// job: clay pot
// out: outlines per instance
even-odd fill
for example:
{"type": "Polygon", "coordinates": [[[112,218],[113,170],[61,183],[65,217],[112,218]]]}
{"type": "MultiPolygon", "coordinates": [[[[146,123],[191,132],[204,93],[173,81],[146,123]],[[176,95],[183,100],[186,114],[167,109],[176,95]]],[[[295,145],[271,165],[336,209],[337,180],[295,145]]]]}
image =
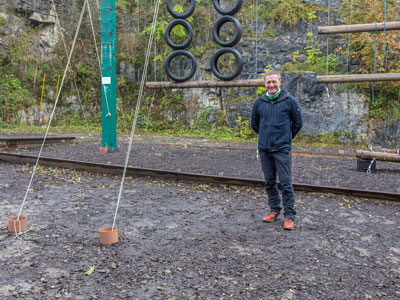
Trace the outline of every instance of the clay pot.
{"type": "Polygon", "coordinates": [[[99,147],[99,152],[103,154],[107,153],[108,151],[107,147],[99,147]]]}
{"type": "Polygon", "coordinates": [[[8,219],[8,231],[11,232],[15,232],[19,233],[20,232],[24,232],[27,228],[27,218],[23,216],[19,216],[19,219],[18,216],[13,216],[8,219]],[[17,219],[18,217],[18,221],[17,219]]]}
{"type": "Polygon", "coordinates": [[[114,230],[112,230],[112,227],[106,227],[99,229],[100,239],[100,243],[103,244],[107,245],[108,244],[114,244],[118,242],[119,242],[118,231],[117,227],[114,226],[114,230]]]}

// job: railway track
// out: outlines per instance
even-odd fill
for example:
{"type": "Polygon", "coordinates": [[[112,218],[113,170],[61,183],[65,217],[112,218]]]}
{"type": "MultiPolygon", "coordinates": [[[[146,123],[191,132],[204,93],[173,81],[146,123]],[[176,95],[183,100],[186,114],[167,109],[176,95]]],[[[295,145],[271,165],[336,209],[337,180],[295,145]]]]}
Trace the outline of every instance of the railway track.
{"type": "MultiPolygon", "coordinates": [[[[243,186],[264,186],[264,181],[262,180],[243,178],[218,176],[178,172],[144,168],[128,167],[126,174],[130,176],[146,176],[159,177],[169,179],[216,184],[238,185],[243,186]]],[[[387,200],[400,202],[400,193],[396,193],[368,190],[364,190],[326,186],[322,186],[303,184],[299,184],[293,183],[295,191],[300,191],[338,194],[358,197],[371,198],[383,200],[387,200]]],[[[122,174],[123,166],[119,165],[111,165],[72,160],[44,157],[40,157],[39,163],[43,166],[81,170],[99,173],[122,174]]],[[[6,153],[0,151],[0,159],[9,163],[24,164],[35,164],[38,156],[6,153]]]]}
{"type": "MultiPolygon", "coordinates": [[[[239,151],[256,151],[256,148],[244,147],[237,148],[231,147],[212,146],[190,145],[186,145],[166,144],[157,144],[157,146],[169,147],[176,148],[188,148],[205,149],[216,150],[239,151]]],[[[356,159],[355,153],[354,155],[345,154],[323,153],[315,153],[300,151],[292,151],[292,155],[294,156],[317,157],[322,157],[343,158],[356,159]]]]}
{"type": "MultiPolygon", "coordinates": [[[[18,147],[31,146],[40,146],[43,142],[43,137],[0,137],[0,149],[14,149],[18,147]]],[[[188,144],[181,145],[164,143],[156,144],[158,146],[177,148],[190,148],[203,149],[214,150],[237,151],[247,151],[256,150],[255,148],[245,147],[231,147],[213,146],[191,145],[186,145],[188,144]]],[[[292,151],[292,156],[319,157],[346,158],[352,159],[356,158],[355,154],[353,155],[326,153],[316,153],[296,151],[292,151]]],[[[69,143],[74,141],[76,137],[70,137],[47,137],[45,144],[65,143],[69,143]]]]}
{"type": "MultiPolygon", "coordinates": [[[[43,142],[43,137],[0,137],[0,149],[16,148],[20,146],[28,146],[41,145],[43,142]]],[[[46,144],[63,143],[67,143],[71,142],[75,140],[75,137],[70,137],[66,136],[68,137],[47,137],[45,143],[46,144]]]]}

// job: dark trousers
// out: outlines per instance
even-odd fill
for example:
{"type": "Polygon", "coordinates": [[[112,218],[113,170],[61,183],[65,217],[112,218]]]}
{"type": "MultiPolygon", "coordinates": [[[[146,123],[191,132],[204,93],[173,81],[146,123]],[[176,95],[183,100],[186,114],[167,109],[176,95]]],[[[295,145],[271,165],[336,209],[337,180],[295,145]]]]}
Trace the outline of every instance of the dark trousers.
{"type": "Polygon", "coordinates": [[[259,149],[259,153],[263,172],[265,177],[265,189],[268,195],[268,203],[272,212],[276,212],[280,213],[281,209],[281,199],[278,191],[277,180],[277,174],[281,185],[282,195],[282,202],[284,209],[284,217],[295,219],[296,212],[294,208],[294,204],[295,200],[291,174],[291,152],[269,152],[259,149]]]}

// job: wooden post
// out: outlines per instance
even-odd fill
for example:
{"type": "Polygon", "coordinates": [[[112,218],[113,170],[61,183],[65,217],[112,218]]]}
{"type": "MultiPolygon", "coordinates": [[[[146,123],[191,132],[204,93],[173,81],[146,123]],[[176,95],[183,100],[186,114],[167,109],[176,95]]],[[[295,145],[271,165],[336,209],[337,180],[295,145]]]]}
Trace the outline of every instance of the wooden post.
{"type": "MultiPolygon", "coordinates": [[[[203,88],[234,87],[263,87],[265,82],[261,79],[253,79],[251,80],[245,80],[223,81],[190,81],[178,83],[176,82],[146,82],[145,86],[150,89],[195,88],[203,88]]],[[[366,82],[389,81],[400,81],[400,73],[377,73],[375,74],[362,74],[340,75],[330,75],[318,76],[316,77],[317,83],[335,83],[358,82],[366,82]]]]}
{"type": "MultiPolygon", "coordinates": [[[[328,26],[324,26],[318,27],[318,34],[338,34],[347,33],[368,32],[374,32],[376,27],[378,32],[379,31],[383,31],[385,28],[385,24],[383,23],[372,23],[370,24],[362,24],[348,25],[328,26]]],[[[387,22],[386,24],[386,31],[396,30],[400,30],[400,22],[387,22]]]]}
{"type": "Polygon", "coordinates": [[[373,159],[385,161],[396,162],[400,162],[400,155],[398,154],[387,153],[379,152],[374,152],[361,150],[357,150],[356,153],[356,157],[366,159],[373,159]]]}
{"type": "Polygon", "coordinates": [[[257,80],[244,80],[222,81],[189,81],[180,83],[172,82],[146,82],[145,87],[152,89],[159,88],[157,89],[168,88],[205,88],[228,87],[253,87],[264,86],[264,81],[261,79],[257,80]]]}
{"type": "Polygon", "coordinates": [[[317,82],[320,83],[335,83],[358,82],[365,82],[388,81],[400,81],[400,73],[377,73],[375,74],[362,74],[340,75],[331,75],[317,76],[317,82]]]}

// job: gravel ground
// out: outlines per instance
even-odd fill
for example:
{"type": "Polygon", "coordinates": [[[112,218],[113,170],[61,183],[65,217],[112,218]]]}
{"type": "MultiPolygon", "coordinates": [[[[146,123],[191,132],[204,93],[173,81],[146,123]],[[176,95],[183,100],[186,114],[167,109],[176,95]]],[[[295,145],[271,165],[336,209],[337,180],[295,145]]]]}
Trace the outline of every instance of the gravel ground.
{"type": "Polygon", "coordinates": [[[260,221],[267,211],[265,194],[261,188],[231,187],[216,185],[181,183],[144,177],[130,178],[126,181],[117,220],[120,236],[120,243],[104,246],[99,244],[97,229],[112,224],[121,177],[59,169],[39,168],[24,206],[23,215],[27,217],[30,230],[23,236],[17,238],[6,230],[7,217],[17,214],[31,175],[32,166],[11,164],[0,162],[1,217],[4,225],[0,233],[0,299],[263,299],[306,299],[400,299],[400,212],[398,203],[314,193],[296,192],[298,216],[295,231],[283,231],[281,221],[269,224],[260,221]],[[90,269],[94,271],[89,275],[84,274],[90,269]]]}
{"type": "MultiPolygon", "coordinates": [[[[295,230],[290,232],[282,230],[282,220],[268,225],[261,219],[268,211],[266,196],[262,188],[254,188],[177,182],[146,177],[127,178],[121,200],[117,221],[121,242],[106,246],[99,244],[98,229],[112,225],[121,178],[115,176],[39,167],[21,214],[28,218],[29,232],[19,237],[7,232],[7,218],[17,214],[23,199],[31,176],[32,166],[8,164],[0,161],[1,218],[4,225],[0,235],[0,299],[264,299],[284,300],[297,299],[400,299],[400,207],[398,203],[336,195],[296,192],[298,217],[295,230]],[[90,269],[94,271],[89,275],[84,274],[90,269]]],[[[135,142],[129,163],[134,166],[262,179],[261,170],[252,144],[228,145],[202,140],[182,139],[138,138],[135,142]],[[248,147],[244,150],[216,150],[189,146],[248,147]]],[[[378,173],[370,174],[356,172],[356,159],[293,156],[294,182],[354,187],[394,192],[399,185],[399,165],[378,162],[378,173]]],[[[121,139],[118,152],[99,154],[97,140],[84,138],[73,144],[48,146],[42,155],[107,163],[123,164],[125,158],[126,140],[121,139]]],[[[335,149],[297,149],[303,151],[337,153],[335,149]]],[[[16,152],[37,153],[38,148],[16,149],[16,152]]]]}
{"type": "MultiPolygon", "coordinates": [[[[260,163],[257,159],[256,148],[255,144],[226,144],[212,142],[206,139],[194,139],[153,137],[147,140],[141,137],[135,140],[132,148],[129,162],[130,166],[150,168],[213,175],[263,179],[260,163]],[[209,146],[220,147],[220,149],[201,148],[201,146],[209,146]],[[226,150],[226,148],[239,148],[243,150],[226,150]]],[[[354,150],[344,150],[345,154],[354,156],[354,158],[342,158],[293,156],[293,165],[292,170],[294,183],[321,185],[390,192],[400,194],[400,163],[377,161],[377,173],[357,172],[357,161],[354,150]]],[[[128,142],[126,138],[120,138],[118,151],[105,154],[99,154],[99,140],[83,138],[72,144],[62,144],[45,147],[42,154],[44,156],[111,164],[124,165],[128,142]]],[[[296,147],[294,151],[337,154],[338,149],[304,148],[296,147]]],[[[18,149],[19,153],[38,153],[38,148],[18,149]]]]}

